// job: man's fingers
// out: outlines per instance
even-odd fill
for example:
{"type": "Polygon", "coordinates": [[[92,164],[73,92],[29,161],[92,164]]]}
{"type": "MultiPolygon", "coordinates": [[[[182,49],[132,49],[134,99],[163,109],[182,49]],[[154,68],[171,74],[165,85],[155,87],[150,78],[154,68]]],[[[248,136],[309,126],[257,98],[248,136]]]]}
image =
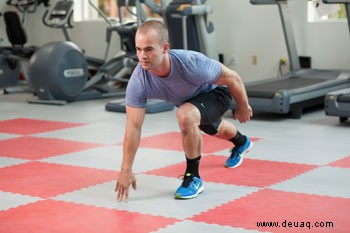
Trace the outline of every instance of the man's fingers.
{"type": "Polygon", "coordinates": [[[122,201],[124,194],[124,188],[121,186],[120,185],[117,191],[117,201],[120,201],[118,202],[122,201]]]}
{"type": "Polygon", "coordinates": [[[117,193],[117,201],[119,202],[125,199],[126,202],[127,200],[128,202],[130,185],[132,185],[133,188],[136,189],[136,179],[132,173],[130,174],[123,174],[118,177],[115,190],[117,193]]]}
{"type": "Polygon", "coordinates": [[[127,189],[126,188],[124,193],[125,201],[126,203],[128,200],[129,194],[129,190],[127,189]]]}
{"type": "Polygon", "coordinates": [[[249,121],[253,115],[252,113],[249,113],[245,115],[240,114],[235,112],[234,117],[233,115],[233,119],[237,120],[241,123],[245,123],[249,121]]]}
{"type": "Polygon", "coordinates": [[[133,181],[132,184],[133,189],[136,190],[137,188],[136,181],[133,181]]]}

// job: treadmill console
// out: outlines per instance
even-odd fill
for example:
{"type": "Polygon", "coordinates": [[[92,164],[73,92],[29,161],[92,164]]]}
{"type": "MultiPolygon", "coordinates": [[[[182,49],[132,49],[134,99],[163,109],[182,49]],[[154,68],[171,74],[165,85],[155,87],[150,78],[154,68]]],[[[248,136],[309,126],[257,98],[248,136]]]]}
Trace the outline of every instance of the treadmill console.
{"type": "Polygon", "coordinates": [[[350,0],[323,0],[324,3],[337,3],[341,4],[346,3],[350,3],[350,0]]]}
{"type": "Polygon", "coordinates": [[[60,1],[62,2],[57,2],[57,3],[52,11],[50,15],[50,19],[57,18],[65,18],[71,10],[73,6],[73,2],[66,2],[60,1]]]}
{"type": "Polygon", "coordinates": [[[250,0],[250,3],[253,4],[258,4],[256,5],[261,4],[277,4],[278,2],[285,1],[289,1],[287,0],[250,0]]]}
{"type": "Polygon", "coordinates": [[[46,11],[43,17],[43,22],[46,26],[56,28],[72,28],[72,26],[70,22],[73,11],[74,2],[72,0],[66,1],[68,0],[61,0],[56,3],[56,4],[52,9],[51,11],[47,10],[46,11]]]}

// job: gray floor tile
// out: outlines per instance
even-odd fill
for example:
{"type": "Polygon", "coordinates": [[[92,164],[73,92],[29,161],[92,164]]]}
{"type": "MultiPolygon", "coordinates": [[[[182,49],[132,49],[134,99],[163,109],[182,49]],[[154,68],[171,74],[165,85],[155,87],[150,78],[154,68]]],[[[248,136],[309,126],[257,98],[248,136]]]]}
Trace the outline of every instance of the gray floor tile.
{"type": "Polygon", "coordinates": [[[0,191],[0,210],[5,211],[3,210],[7,210],[11,208],[15,208],[19,206],[28,204],[29,203],[33,203],[39,200],[41,200],[40,198],[16,194],[5,192],[0,191]]]}
{"type": "Polygon", "coordinates": [[[186,220],[186,221],[179,222],[165,228],[151,233],[168,233],[181,232],[202,233],[207,232],[228,233],[258,233],[262,231],[251,230],[248,230],[240,228],[235,228],[223,226],[221,226],[213,224],[209,224],[198,222],[194,222],[186,220]]]}
{"type": "Polygon", "coordinates": [[[350,169],[343,168],[325,167],[321,167],[296,177],[290,180],[285,181],[281,183],[271,186],[272,189],[281,190],[302,193],[315,194],[320,195],[324,195],[336,197],[350,198],[350,187],[349,183],[350,179],[350,169]]]}
{"type": "Polygon", "coordinates": [[[109,182],[89,188],[79,190],[74,192],[59,196],[54,199],[58,200],[71,201],[84,204],[129,211],[175,218],[184,219],[230,201],[233,199],[241,197],[257,190],[257,188],[247,187],[240,187],[236,186],[210,183],[205,183],[205,191],[196,198],[190,201],[186,200],[174,200],[173,194],[181,182],[178,179],[147,175],[137,175],[138,184],[137,191],[130,189],[129,200],[127,203],[123,202],[116,202],[116,195],[113,191],[115,186],[115,182],[109,182]]]}
{"type": "MultiPolygon", "coordinates": [[[[14,158],[5,157],[0,157],[0,168],[10,166],[19,164],[27,162],[27,160],[14,158]]],[[[1,152],[0,151],[0,156],[1,156],[1,152]]]]}
{"type": "MultiPolygon", "coordinates": [[[[79,152],[43,159],[41,161],[51,162],[56,163],[69,165],[73,165],[85,167],[96,168],[116,171],[120,169],[122,161],[122,146],[103,146],[105,147],[96,148],[79,152]]],[[[165,166],[174,164],[175,163],[179,163],[184,161],[184,156],[182,152],[140,148],[137,153],[135,160],[135,164],[133,168],[134,172],[144,172],[160,168],[165,166]]]]}

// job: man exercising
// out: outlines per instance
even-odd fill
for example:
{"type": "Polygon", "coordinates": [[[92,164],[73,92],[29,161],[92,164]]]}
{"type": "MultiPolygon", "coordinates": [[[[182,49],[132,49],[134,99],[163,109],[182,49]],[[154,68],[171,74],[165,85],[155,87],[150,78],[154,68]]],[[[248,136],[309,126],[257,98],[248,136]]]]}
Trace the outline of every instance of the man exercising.
{"type": "Polygon", "coordinates": [[[229,168],[234,168],[241,165],[244,155],[252,148],[253,144],[247,136],[241,134],[230,121],[222,119],[222,115],[229,109],[233,96],[237,104],[233,117],[241,123],[247,122],[252,116],[252,110],[250,106],[244,85],[239,75],[217,61],[211,59],[200,53],[186,50],[170,50],[170,45],[168,41],[168,30],[162,22],[155,20],[144,22],[137,30],[135,41],[139,63],[135,69],[128,83],[126,94],[126,108],[127,120],[123,145],[123,159],[115,190],[117,194],[117,201],[128,200],[130,184],[136,190],[136,180],[132,167],[141,137],[141,130],[145,115],[145,108],[148,98],[167,100],[179,107],[176,114],[182,137],[182,142],[187,164],[182,183],[173,196],[177,199],[187,199],[195,197],[205,189],[199,173],[199,166],[203,141],[201,131],[221,139],[231,141],[234,145],[230,155],[226,161],[225,166],[229,168]]]}

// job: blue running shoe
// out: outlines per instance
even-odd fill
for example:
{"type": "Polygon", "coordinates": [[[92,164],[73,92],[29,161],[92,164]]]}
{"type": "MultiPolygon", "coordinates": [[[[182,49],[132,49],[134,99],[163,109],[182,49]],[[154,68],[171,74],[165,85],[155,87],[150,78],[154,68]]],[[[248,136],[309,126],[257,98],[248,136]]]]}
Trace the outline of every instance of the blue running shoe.
{"type": "Polygon", "coordinates": [[[196,197],[202,192],[204,191],[204,186],[202,181],[201,178],[196,177],[189,173],[185,174],[183,181],[181,185],[176,191],[174,195],[175,199],[188,199],[196,197]]]}
{"type": "Polygon", "coordinates": [[[226,161],[226,162],[225,166],[229,168],[235,168],[241,165],[243,161],[243,157],[246,153],[250,152],[249,151],[253,146],[253,144],[247,136],[245,136],[246,140],[246,143],[238,148],[234,147],[230,150],[231,154],[229,158],[226,161]]]}

